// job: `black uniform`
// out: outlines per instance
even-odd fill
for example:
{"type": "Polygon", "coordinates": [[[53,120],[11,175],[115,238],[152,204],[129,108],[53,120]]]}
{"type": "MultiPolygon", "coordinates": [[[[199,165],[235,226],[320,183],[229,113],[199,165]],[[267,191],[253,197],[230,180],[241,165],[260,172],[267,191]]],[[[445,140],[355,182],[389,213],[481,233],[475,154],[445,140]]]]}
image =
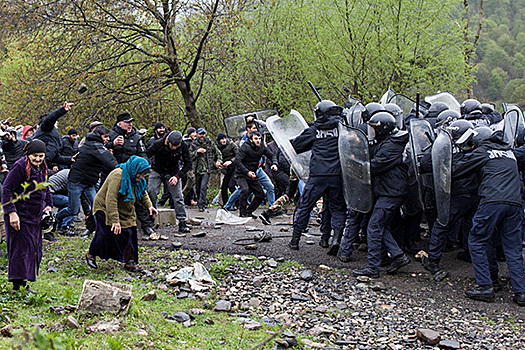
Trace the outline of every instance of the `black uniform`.
{"type": "Polygon", "coordinates": [[[305,130],[291,142],[297,153],[303,153],[311,149],[312,153],[310,161],[309,177],[304,189],[294,222],[292,239],[289,246],[296,250],[302,233],[306,229],[310,214],[317,201],[324,195],[327,200],[331,214],[331,227],[335,233],[329,253],[333,256],[337,253],[344,228],[345,220],[346,204],[344,200],[342,174],[338,146],[338,126],[342,117],[338,115],[322,115],[317,118],[313,126],[305,130]]]}
{"type": "Polygon", "coordinates": [[[55,126],[55,124],[60,117],[64,116],[67,112],[64,107],[60,107],[60,108],[52,112],[43,119],[33,137],[34,139],[38,139],[42,141],[46,144],[46,161],[50,168],[53,164],[70,165],[72,164],[71,157],[61,156],[59,153],[62,147],[62,140],[60,135],[55,126]]]}

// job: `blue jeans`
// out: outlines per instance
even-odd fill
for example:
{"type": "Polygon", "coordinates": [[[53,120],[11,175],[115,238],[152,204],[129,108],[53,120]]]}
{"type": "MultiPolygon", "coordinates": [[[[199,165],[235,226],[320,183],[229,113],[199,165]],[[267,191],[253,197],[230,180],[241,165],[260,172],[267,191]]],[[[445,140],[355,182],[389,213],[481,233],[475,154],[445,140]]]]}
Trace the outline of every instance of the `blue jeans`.
{"type": "Polygon", "coordinates": [[[75,216],[77,216],[80,210],[80,198],[83,192],[91,208],[94,200],[96,193],[95,185],[88,185],[80,183],[68,182],[68,192],[69,204],[66,212],[62,213],[62,211],[59,213],[61,217],[64,216],[61,226],[68,226],[75,216]]]}
{"type": "Polygon", "coordinates": [[[271,206],[275,201],[275,195],[274,186],[269,177],[264,171],[263,169],[259,167],[256,172],[257,177],[261,185],[266,191],[266,197],[268,202],[268,206],[271,206]]]}
{"type": "Polygon", "coordinates": [[[53,204],[53,206],[59,209],[60,210],[68,206],[69,202],[68,196],[57,194],[52,194],[53,204]]]}
{"type": "Polygon", "coordinates": [[[231,194],[227,202],[224,206],[224,209],[229,210],[233,207],[234,204],[240,196],[241,192],[241,189],[238,185],[236,189],[236,190],[231,194]]]}

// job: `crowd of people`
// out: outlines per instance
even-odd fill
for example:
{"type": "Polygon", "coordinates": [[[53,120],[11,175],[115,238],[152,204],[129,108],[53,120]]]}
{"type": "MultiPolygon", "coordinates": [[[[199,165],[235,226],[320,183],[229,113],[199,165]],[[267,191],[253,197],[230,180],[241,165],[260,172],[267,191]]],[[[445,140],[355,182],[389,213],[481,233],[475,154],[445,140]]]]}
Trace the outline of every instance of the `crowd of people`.
{"type": "Polygon", "coordinates": [[[209,204],[208,191],[211,176],[215,171],[221,173],[220,192],[215,199],[227,211],[239,210],[240,217],[252,217],[268,224],[291,203],[296,204],[290,249],[297,250],[313,213],[320,207],[321,235],[319,245],[343,262],[351,261],[353,251],[358,243],[367,243],[368,265],[351,271],[356,276],[380,277],[380,266],[387,266],[387,273],[392,274],[412,262],[407,254],[419,251],[422,221],[426,221],[430,234],[428,256],[423,257],[423,267],[440,278],[448,274],[439,264],[445,251],[459,249],[458,258],[472,262],[478,287],[464,292],[468,298],[491,302],[502,287],[498,274],[498,261],[506,260],[514,293],[513,302],[525,307],[525,276],[522,253],[524,215],[523,206],[524,190],[522,172],[525,167],[525,125],[517,122],[510,142],[503,117],[490,105],[466,99],[459,114],[443,102],[416,105],[406,116],[396,104],[370,103],[364,106],[357,125],[350,126],[366,137],[372,204],[368,210],[360,210],[344,195],[350,184],[343,179],[352,166],[341,163],[341,152],[351,154],[353,150],[340,150],[341,126],[349,124],[348,110],[330,101],[322,101],[314,108],[315,121],[291,141],[296,154],[311,151],[308,178],[301,180],[294,171],[293,159],[266,133],[265,125],[253,115],[245,118],[245,128],[234,141],[221,131],[214,140],[203,127],[169,131],[161,121],[153,125],[153,136],[146,141],[144,131],[133,128],[133,117],[128,113],[119,114],[110,130],[100,122],[92,122],[85,137],[79,142],[77,130],[71,129],[62,138],[57,128],[58,120],[74,107],[70,102],[44,117],[35,127],[9,127],[10,119],[1,124],[3,196],[9,263],[9,277],[15,292],[28,281],[35,281],[42,253],[42,231],[46,240],[56,240],[53,232],[66,236],[80,234],[93,237],[86,259],[88,266],[97,269],[97,258],[118,260],[130,271],[141,271],[138,262],[138,226],[145,238],[159,239],[154,223],[158,205],[167,203],[175,210],[179,232],[188,233],[186,206],[193,205],[204,212],[209,204]],[[452,147],[450,170],[451,186],[445,220],[434,181],[438,159],[431,143],[445,135],[452,147]],[[429,147],[418,155],[410,145],[416,129],[409,127],[416,119],[428,122],[429,147]],[[44,217],[55,206],[55,229],[43,229],[44,217]],[[85,217],[85,229],[79,230],[79,215],[81,206],[85,217]],[[255,212],[263,202],[269,206],[258,217],[255,212]],[[51,186],[43,188],[38,185],[47,179],[51,186]]]}

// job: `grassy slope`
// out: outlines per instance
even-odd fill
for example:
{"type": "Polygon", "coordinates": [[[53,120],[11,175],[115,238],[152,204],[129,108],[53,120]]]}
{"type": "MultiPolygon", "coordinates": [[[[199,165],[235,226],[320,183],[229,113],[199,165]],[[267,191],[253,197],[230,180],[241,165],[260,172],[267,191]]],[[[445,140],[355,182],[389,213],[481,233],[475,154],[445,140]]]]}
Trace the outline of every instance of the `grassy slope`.
{"type": "MultiPolygon", "coordinates": [[[[6,258],[1,261],[2,271],[0,278],[0,305],[3,309],[0,321],[0,328],[9,323],[17,330],[14,338],[0,338],[0,349],[8,349],[23,344],[23,349],[36,348],[46,349],[44,345],[38,347],[35,338],[35,328],[30,325],[37,323],[45,323],[44,330],[37,337],[43,345],[46,340],[53,339],[57,342],[63,341],[65,349],[138,349],[142,348],[159,349],[247,349],[266,338],[275,328],[264,326],[261,330],[255,331],[244,330],[236,321],[236,317],[231,317],[224,313],[218,313],[210,310],[214,300],[218,300],[217,290],[210,293],[207,300],[189,299],[178,300],[171,290],[165,291],[157,289],[157,301],[140,301],[141,296],[156,288],[158,284],[145,280],[122,281],[122,277],[131,276],[121,268],[121,264],[111,261],[98,261],[99,270],[88,269],[83,258],[90,241],[77,238],[62,238],[55,244],[44,243],[44,256],[37,282],[31,284],[31,288],[40,292],[36,296],[24,293],[14,296],[9,293],[11,285],[7,280],[6,258]],[[84,279],[107,280],[109,275],[114,277],[110,280],[133,284],[133,299],[128,315],[118,317],[124,329],[114,334],[86,334],[85,327],[103,320],[110,320],[116,317],[111,315],[88,316],[75,313],[60,315],[51,314],[50,306],[59,305],[76,305],[80,296],[84,279]],[[195,317],[196,326],[185,328],[182,324],[166,320],[160,313],[164,311],[170,315],[191,308],[206,308],[206,313],[195,317]],[[81,325],[79,329],[62,328],[70,314],[76,317],[81,325]],[[214,325],[208,325],[203,321],[208,317],[214,320],[214,325]],[[49,267],[56,267],[58,272],[47,272],[49,267]]],[[[151,248],[141,248],[140,256],[142,267],[150,269],[157,269],[156,276],[164,274],[193,263],[192,254],[183,251],[173,252],[151,248]]],[[[234,263],[235,259],[225,256],[218,256],[218,262],[210,269],[214,278],[220,278],[228,264],[234,263]]],[[[61,348],[58,343],[54,348],[61,348]]]]}

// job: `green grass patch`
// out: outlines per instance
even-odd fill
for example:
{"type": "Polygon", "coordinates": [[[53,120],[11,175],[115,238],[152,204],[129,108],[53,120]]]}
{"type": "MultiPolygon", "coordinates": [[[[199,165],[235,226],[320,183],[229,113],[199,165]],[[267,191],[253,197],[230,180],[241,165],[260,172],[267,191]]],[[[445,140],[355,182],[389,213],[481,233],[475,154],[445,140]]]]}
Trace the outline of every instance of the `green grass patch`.
{"type": "MultiPolygon", "coordinates": [[[[0,349],[146,349],[248,349],[264,339],[277,328],[263,325],[262,329],[254,331],[244,329],[236,322],[236,318],[210,310],[218,290],[211,291],[209,299],[202,300],[191,298],[178,300],[171,286],[167,291],[157,288],[162,282],[161,278],[154,280],[143,279],[137,274],[128,274],[118,262],[97,260],[98,270],[92,270],[85,265],[84,256],[91,241],[78,238],[61,238],[54,244],[44,243],[44,254],[37,282],[29,286],[40,293],[35,295],[24,291],[14,294],[10,294],[11,286],[7,279],[7,260],[0,258],[1,267],[0,282],[0,328],[10,324],[13,328],[13,338],[0,337],[0,349]],[[76,312],[57,315],[51,312],[50,306],[77,305],[85,279],[114,281],[133,285],[133,298],[128,314],[116,316],[111,314],[92,315],[76,312]],[[192,308],[206,309],[204,314],[194,316],[195,325],[187,328],[180,323],[166,319],[163,313],[170,315],[192,308]],[[87,326],[103,321],[109,321],[115,318],[121,322],[121,331],[111,334],[86,332],[87,326]],[[65,325],[69,314],[80,322],[80,329],[71,329],[65,325]],[[141,296],[154,289],[157,293],[157,301],[140,301],[141,296]],[[207,318],[212,319],[214,324],[204,323],[207,318]]],[[[180,268],[194,264],[193,255],[187,251],[170,251],[158,248],[141,247],[139,257],[142,267],[153,272],[154,276],[164,276],[180,268]]],[[[242,262],[229,255],[217,254],[215,262],[206,267],[215,279],[221,279],[233,265],[260,264],[257,259],[242,262]]],[[[264,348],[269,349],[274,345],[270,343],[264,348]]]]}

